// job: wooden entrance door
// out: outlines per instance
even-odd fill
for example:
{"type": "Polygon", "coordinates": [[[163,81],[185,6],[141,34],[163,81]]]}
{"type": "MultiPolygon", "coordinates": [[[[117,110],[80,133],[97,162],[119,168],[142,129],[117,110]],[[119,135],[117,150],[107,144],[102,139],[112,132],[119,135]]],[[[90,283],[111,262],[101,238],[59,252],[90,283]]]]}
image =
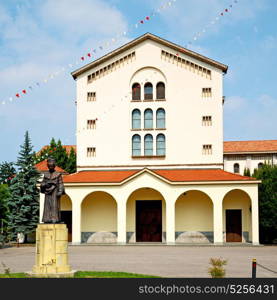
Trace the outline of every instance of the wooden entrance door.
{"type": "Polygon", "coordinates": [[[233,210],[229,209],[231,210],[226,210],[226,242],[242,242],[242,211],[240,210],[233,210]]]}
{"type": "Polygon", "coordinates": [[[60,211],[61,215],[61,221],[67,225],[68,233],[68,242],[71,242],[72,240],[72,211],[60,211]]]}
{"type": "Polygon", "coordinates": [[[162,242],[162,200],[137,200],[136,203],[136,242],[162,242]]]}

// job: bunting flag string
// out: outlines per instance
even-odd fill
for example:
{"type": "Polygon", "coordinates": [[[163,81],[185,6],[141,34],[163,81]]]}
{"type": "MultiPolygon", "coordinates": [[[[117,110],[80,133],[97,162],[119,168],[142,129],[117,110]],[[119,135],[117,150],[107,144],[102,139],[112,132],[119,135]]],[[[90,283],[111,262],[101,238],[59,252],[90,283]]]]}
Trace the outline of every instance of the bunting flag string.
{"type": "MultiPolygon", "coordinates": [[[[82,55],[75,63],[70,63],[66,66],[61,68],[60,70],[53,73],[49,75],[44,79],[32,85],[29,85],[28,88],[23,89],[19,92],[15,93],[14,96],[9,97],[9,101],[12,102],[17,99],[21,99],[21,98],[26,96],[36,88],[41,87],[41,85],[48,82],[67,70],[68,68],[72,69],[73,67],[78,66],[81,62],[85,62],[87,60],[93,60],[95,55],[100,51],[102,51],[119,40],[123,37],[127,35],[128,31],[124,31],[117,34],[110,40],[91,50],[86,52],[88,53],[82,55]]],[[[139,26],[148,22],[158,13],[172,6],[177,0],[171,0],[166,2],[160,6],[156,9],[152,11],[152,13],[139,20],[138,22],[130,26],[130,32],[132,28],[138,28],[139,26]]],[[[7,104],[7,100],[3,100],[1,103],[3,105],[7,104]]]]}

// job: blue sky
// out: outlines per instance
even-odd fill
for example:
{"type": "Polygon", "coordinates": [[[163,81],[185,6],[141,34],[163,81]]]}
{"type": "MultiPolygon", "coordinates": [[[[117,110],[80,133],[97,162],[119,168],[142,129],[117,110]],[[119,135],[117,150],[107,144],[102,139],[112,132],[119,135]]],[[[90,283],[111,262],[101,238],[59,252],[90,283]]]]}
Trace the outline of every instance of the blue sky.
{"type": "Polygon", "coordinates": [[[96,53],[101,56],[115,48],[145,33],[150,32],[180,45],[185,46],[199,32],[206,28],[206,32],[188,47],[193,50],[228,65],[229,69],[224,79],[224,93],[226,100],[224,107],[224,140],[235,140],[277,139],[277,74],[277,7],[276,0],[238,0],[237,4],[227,0],[174,0],[169,8],[163,9],[148,21],[135,28],[134,24],[168,1],[148,0],[0,0],[0,138],[1,142],[0,153],[0,161],[15,161],[26,130],[29,131],[35,150],[39,150],[42,146],[49,143],[51,137],[60,138],[64,144],[75,144],[75,82],[69,72],[90,61],[81,62],[79,58],[90,50],[104,44],[122,32],[126,32],[111,45],[96,53]],[[234,7],[222,16],[214,26],[210,23],[231,3],[234,7]],[[28,94],[10,102],[9,98],[25,89],[28,94]],[[61,70],[65,65],[66,69],[46,83],[42,81],[55,72],[61,70]],[[67,65],[77,61],[81,64],[72,69],[67,65]],[[43,82],[39,87],[34,86],[36,82],[43,82]],[[32,91],[27,89],[30,85],[34,87],[32,91]]]}

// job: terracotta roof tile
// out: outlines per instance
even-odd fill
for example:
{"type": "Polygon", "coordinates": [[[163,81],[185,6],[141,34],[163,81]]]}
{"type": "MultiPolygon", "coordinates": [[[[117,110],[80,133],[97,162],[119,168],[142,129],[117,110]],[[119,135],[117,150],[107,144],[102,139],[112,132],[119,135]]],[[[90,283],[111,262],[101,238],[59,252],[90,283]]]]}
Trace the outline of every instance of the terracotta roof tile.
{"type": "Polygon", "coordinates": [[[224,144],[224,153],[245,152],[261,152],[276,151],[277,153],[277,140],[257,140],[255,141],[225,141],[224,144]]]}
{"type": "MultiPolygon", "coordinates": [[[[172,182],[184,182],[215,181],[241,181],[256,180],[250,177],[242,176],[224,171],[220,169],[171,169],[169,170],[149,170],[152,172],[172,182]]],[[[76,173],[64,176],[64,182],[69,183],[119,183],[130,177],[135,174],[142,170],[109,170],[107,171],[83,171],[76,173]]]]}
{"type": "Polygon", "coordinates": [[[79,183],[119,183],[138,172],[140,171],[138,170],[128,170],[124,171],[119,170],[115,171],[82,171],[68,175],[64,176],[64,182],[79,183]]]}
{"type": "MultiPolygon", "coordinates": [[[[38,171],[43,172],[48,171],[47,162],[47,160],[43,160],[45,161],[42,161],[36,164],[35,166],[38,171]]],[[[66,171],[61,168],[57,166],[56,165],[55,170],[58,172],[63,173],[67,173],[66,171]]]]}

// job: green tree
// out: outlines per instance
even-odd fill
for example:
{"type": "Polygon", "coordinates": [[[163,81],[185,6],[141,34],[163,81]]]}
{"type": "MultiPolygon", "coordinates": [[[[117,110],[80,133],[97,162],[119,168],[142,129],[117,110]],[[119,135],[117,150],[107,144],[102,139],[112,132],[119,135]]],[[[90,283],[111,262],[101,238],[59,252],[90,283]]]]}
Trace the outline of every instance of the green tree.
{"type": "Polygon", "coordinates": [[[65,170],[69,173],[75,173],[76,171],[76,154],[74,148],[71,148],[68,158],[67,163],[65,170]]]}
{"type": "Polygon", "coordinates": [[[258,179],[262,180],[262,182],[259,186],[259,212],[260,234],[260,239],[262,243],[277,243],[277,165],[273,166],[268,164],[264,164],[261,168],[255,170],[253,176],[258,179]]]}
{"type": "Polygon", "coordinates": [[[251,176],[250,171],[250,169],[249,168],[245,168],[244,170],[244,174],[242,175],[250,177],[251,176]]]}
{"type": "Polygon", "coordinates": [[[50,145],[46,147],[37,155],[36,159],[36,163],[44,160],[49,157],[53,157],[56,161],[56,165],[60,167],[69,173],[73,173],[76,172],[76,154],[73,148],[71,148],[71,150],[69,154],[67,154],[67,152],[60,139],[59,139],[57,143],[53,137],[50,142],[50,145]]]}
{"type": "Polygon", "coordinates": [[[15,238],[18,233],[28,234],[34,231],[39,220],[39,191],[36,185],[40,175],[34,166],[35,151],[33,153],[33,147],[27,130],[25,135],[25,139],[18,156],[16,165],[18,166],[18,172],[11,182],[10,189],[11,194],[8,203],[9,212],[8,229],[12,237],[15,238]]]}
{"type": "Polygon", "coordinates": [[[1,244],[3,245],[7,239],[8,235],[7,228],[9,214],[8,205],[8,200],[10,196],[8,185],[4,184],[0,184],[0,246],[1,244]]]}
{"type": "Polygon", "coordinates": [[[5,183],[9,185],[11,180],[14,176],[16,172],[16,171],[12,162],[6,162],[6,161],[0,164],[0,184],[5,184],[5,183]]]}

